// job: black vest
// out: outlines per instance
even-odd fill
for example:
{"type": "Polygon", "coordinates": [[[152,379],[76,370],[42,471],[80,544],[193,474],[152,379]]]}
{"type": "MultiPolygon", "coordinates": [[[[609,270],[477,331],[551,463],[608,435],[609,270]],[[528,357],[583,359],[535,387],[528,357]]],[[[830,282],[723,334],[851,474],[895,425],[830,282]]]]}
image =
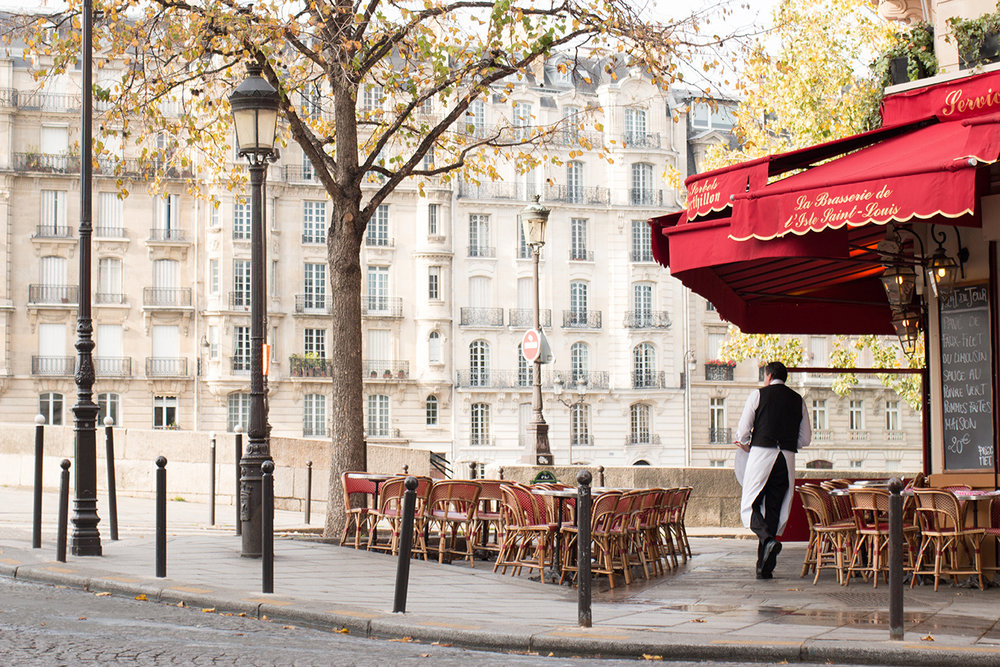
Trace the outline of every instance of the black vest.
{"type": "Polygon", "coordinates": [[[750,446],[774,447],[793,452],[797,452],[797,443],[802,414],[802,398],[798,393],[783,384],[773,384],[760,389],[760,401],[755,413],[750,446]]]}

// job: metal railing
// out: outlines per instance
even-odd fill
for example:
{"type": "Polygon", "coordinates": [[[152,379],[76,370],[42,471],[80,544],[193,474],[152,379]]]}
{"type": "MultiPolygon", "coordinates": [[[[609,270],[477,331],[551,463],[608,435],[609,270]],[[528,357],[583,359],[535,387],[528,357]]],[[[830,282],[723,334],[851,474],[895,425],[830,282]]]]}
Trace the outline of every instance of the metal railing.
{"type": "Polygon", "coordinates": [[[446,480],[452,478],[453,473],[448,460],[443,454],[432,452],[430,454],[430,465],[435,469],[439,471],[446,480]]]}
{"type": "Polygon", "coordinates": [[[289,373],[291,377],[332,377],[333,365],[332,360],[313,356],[306,356],[292,355],[289,359],[289,373]]]}
{"type": "Polygon", "coordinates": [[[471,369],[456,371],[456,385],[460,387],[473,388],[507,388],[518,387],[518,371],[483,369],[471,369]]]}
{"type": "MultiPolygon", "coordinates": [[[[533,309],[508,309],[508,326],[529,328],[534,326],[534,320],[533,309]]],[[[539,314],[542,328],[551,328],[551,309],[540,309],[539,314]]]]}
{"type": "Polygon", "coordinates": [[[717,364],[705,363],[705,381],[734,381],[734,366],[726,364],[717,364]]]}
{"type": "Polygon", "coordinates": [[[150,230],[149,241],[166,242],[182,242],[186,241],[184,232],[182,230],[174,228],[151,228],[150,230]]]}
{"type": "Polygon", "coordinates": [[[238,311],[249,312],[251,308],[251,294],[249,290],[237,290],[228,292],[228,308],[232,311],[238,311]]]}
{"type": "Polygon", "coordinates": [[[569,257],[570,261],[582,261],[593,262],[595,257],[594,251],[584,250],[578,250],[569,250],[569,257]]]}
{"type": "Polygon", "coordinates": [[[366,235],[365,240],[365,247],[371,248],[394,249],[394,238],[366,235]]]}
{"type": "Polygon", "coordinates": [[[671,321],[667,311],[627,311],[625,315],[625,328],[644,329],[656,328],[665,329],[671,327],[671,321]]]}
{"type": "Polygon", "coordinates": [[[503,326],[504,308],[486,308],[460,307],[460,326],[485,326],[496,327],[503,326]]]}
{"type": "Polygon", "coordinates": [[[55,225],[47,224],[45,225],[38,225],[33,238],[72,238],[73,234],[73,228],[63,225],[55,225]]]}
{"type": "Polygon", "coordinates": [[[606,371],[581,371],[563,370],[561,371],[554,371],[548,374],[543,374],[543,381],[549,380],[549,384],[556,377],[560,378],[564,384],[566,391],[573,391],[582,379],[584,385],[589,389],[607,389],[609,386],[609,373],[606,371]]]}
{"type": "Polygon", "coordinates": [[[70,377],[74,375],[75,371],[75,357],[53,356],[32,356],[32,360],[31,371],[32,375],[41,376],[70,377]]]}
{"type": "Polygon", "coordinates": [[[95,238],[122,239],[127,238],[126,230],[122,227],[98,226],[94,230],[94,234],[95,238]]]}
{"type": "Polygon", "coordinates": [[[722,428],[709,428],[709,444],[731,444],[733,441],[732,428],[728,427],[722,428]]]}
{"type": "Polygon", "coordinates": [[[610,189],[606,187],[596,186],[551,185],[546,187],[543,199],[547,202],[555,202],[586,205],[610,205],[610,189]]]}
{"type": "Polygon", "coordinates": [[[645,388],[661,388],[665,387],[665,371],[641,371],[637,372],[633,371],[631,375],[632,383],[632,388],[638,389],[645,388]]]}
{"type": "Polygon", "coordinates": [[[468,248],[468,257],[473,258],[496,258],[496,248],[483,245],[470,245],[468,248]]]}
{"type": "Polygon", "coordinates": [[[94,296],[94,305],[108,305],[115,304],[119,305],[125,303],[125,294],[118,292],[96,292],[94,296]]]}
{"type": "Polygon", "coordinates": [[[80,161],[79,156],[63,154],[29,153],[13,153],[13,168],[15,172],[65,173],[80,173],[80,161]]]}
{"type": "Polygon", "coordinates": [[[578,329],[598,329],[602,328],[602,311],[587,311],[563,310],[563,328],[578,329]]]}
{"type": "Polygon", "coordinates": [[[49,285],[45,284],[41,285],[29,285],[29,290],[28,303],[34,305],[52,305],[65,304],[69,305],[78,303],[78,286],[74,285],[49,285]]]}
{"type": "Polygon", "coordinates": [[[623,147],[628,148],[661,148],[661,136],[657,133],[650,133],[628,132],[620,136],[620,142],[623,147]]]}
{"type": "Polygon", "coordinates": [[[171,288],[145,287],[143,291],[143,301],[144,307],[191,307],[191,288],[171,288]]]}
{"type": "Polygon", "coordinates": [[[362,295],[362,300],[361,304],[363,316],[371,318],[402,318],[402,299],[398,297],[387,297],[367,295],[362,295]]]}
{"type": "Polygon", "coordinates": [[[634,250],[630,252],[630,261],[633,263],[650,263],[655,262],[651,249],[647,248],[640,250],[634,250]]]}
{"type": "Polygon", "coordinates": [[[130,377],[132,374],[132,361],[131,357],[94,357],[95,370],[97,377],[130,377]]]}
{"type": "Polygon", "coordinates": [[[332,311],[332,297],[324,294],[303,293],[305,294],[295,294],[295,313],[300,314],[330,314],[332,311]]]}
{"type": "Polygon", "coordinates": [[[363,360],[363,371],[366,378],[373,379],[382,379],[387,380],[394,379],[399,380],[406,379],[409,375],[409,365],[408,361],[383,360],[363,360]]]}
{"type": "Polygon", "coordinates": [[[659,434],[639,433],[632,433],[627,436],[625,442],[626,445],[660,445],[660,438],[659,434]]]}
{"type": "Polygon", "coordinates": [[[145,371],[147,377],[188,377],[187,358],[177,358],[147,357],[145,361],[145,371]]]}
{"type": "Polygon", "coordinates": [[[629,195],[628,204],[632,206],[656,206],[658,207],[663,205],[663,192],[660,190],[637,188],[630,188],[629,195]]]}

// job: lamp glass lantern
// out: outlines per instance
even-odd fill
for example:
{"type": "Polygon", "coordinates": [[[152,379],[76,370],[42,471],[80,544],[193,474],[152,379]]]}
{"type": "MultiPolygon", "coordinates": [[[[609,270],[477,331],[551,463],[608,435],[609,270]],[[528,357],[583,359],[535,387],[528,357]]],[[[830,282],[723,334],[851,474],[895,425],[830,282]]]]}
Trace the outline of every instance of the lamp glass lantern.
{"type": "Polygon", "coordinates": [[[276,89],[261,76],[262,68],[256,64],[247,65],[247,78],[230,94],[229,99],[233,115],[237,146],[239,154],[260,158],[271,155],[275,144],[279,104],[279,97],[276,89]]]}
{"type": "Polygon", "coordinates": [[[943,247],[939,246],[932,255],[928,265],[927,272],[931,279],[935,290],[935,294],[945,296],[950,293],[954,286],[958,271],[958,265],[956,261],[947,255],[943,247]]]}
{"type": "Polygon", "coordinates": [[[916,272],[912,266],[905,264],[889,264],[885,269],[880,279],[883,285],[890,306],[894,308],[905,307],[912,299],[916,283],[916,272]]]}
{"type": "Polygon", "coordinates": [[[528,246],[542,246],[545,242],[545,236],[548,219],[551,212],[549,209],[539,203],[540,196],[536,194],[533,201],[521,211],[521,223],[525,241],[528,246]]]}
{"type": "Polygon", "coordinates": [[[920,313],[914,309],[907,309],[907,310],[895,313],[892,319],[892,323],[900,342],[902,348],[905,354],[909,356],[915,352],[920,333],[920,313]]]}

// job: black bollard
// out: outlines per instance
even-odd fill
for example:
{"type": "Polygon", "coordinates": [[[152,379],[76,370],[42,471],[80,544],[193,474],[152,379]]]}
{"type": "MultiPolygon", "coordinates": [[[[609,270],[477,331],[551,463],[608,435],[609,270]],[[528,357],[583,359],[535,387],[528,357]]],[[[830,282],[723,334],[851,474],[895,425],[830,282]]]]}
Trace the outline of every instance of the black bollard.
{"type": "Polygon", "coordinates": [[[603,465],[598,467],[598,486],[603,488],[605,485],[605,469],[603,465]]]}
{"type": "Polygon", "coordinates": [[[311,517],[311,500],[312,478],[313,473],[312,466],[313,466],[312,461],[307,461],[307,475],[305,499],[305,524],[309,526],[311,517]]]}
{"type": "Polygon", "coordinates": [[[236,521],[235,525],[236,535],[241,537],[242,533],[242,521],[240,509],[240,487],[241,469],[240,464],[243,454],[243,443],[242,426],[236,425],[235,430],[235,478],[234,497],[235,515],[236,521]]]}
{"type": "Polygon", "coordinates": [[[165,457],[160,456],[155,460],[156,467],[156,515],[155,538],[156,561],[155,566],[156,571],[155,576],[159,578],[166,578],[166,472],[165,468],[167,461],[165,457]]]}
{"type": "Polygon", "coordinates": [[[503,467],[499,467],[498,472],[498,477],[500,481],[504,480],[504,469],[503,467]]]}
{"type": "Polygon", "coordinates": [[[408,476],[404,483],[406,490],[403,497],[402,519],[396,580],[393,613],[405,613],[408,584],[408,578],[411,556],[416,498],[416,490],[418,486],[418,480],[412,476],[408,476]]]}
{"type": "Polygon", "coordinates": [[[577,553],[578,623],[580,627],[592,627],[591,554],[592,550],[591,535],[591,517],[592,503],[591,488],[592,476],[589,471],[583,470],[577,474],[578,489],[577,506],[577,516],[578,534],[577,553]]]}
{"type": "Polygon", "coordinates": [[[69,482],[70,477],[69,470],[71,463],[68,459],[63,459],[60,465],[62,469],[60,480],[60,489],[57,534],[57,560],[60,562],[66,562],[66,553],[68,526],[69,482]]]}
{"type": "Polygon", "coordinates": [[[118,525],[114,450],[113,433],[113,427],[114,421],[110,416],[106,416],[104,420],[106,443],[106,453],[107,481],[109,500],[109,525],[110,539],[116,542],[119,538],[118,525]]]}
{"type": "Polygon", "coordinates": [[[469,475],[468,480],[475,480],[477,476],[476,473],[477,463],[470,461],[468,465],[469,467],[469,475]]]}
{"type": "Polygon", "coordinates": [[[904,633],[903,614],[903,543],[902,510],[903,500],[901,493],[903,486],[902,480],[894,476],[889,483],[890,496],[889,501],[889,627],[891,640],[903,640],[904,633]]]}
{"type": "Polygon", "coordinates": [[[35,416],[35,442],[34,481],[33,521],[32,542],[32,548],[41,548],[42,505],[43,465],[44,418],[41,414],[35,416]]]}
{"type": "Polygon", "coordinates": [[[274,558],[273,533],[274,501],[273,478],[274,465],[272,461],[268,460],[261,465],[262,475],[262,515],[261,520],[262,578],[262,593],[273,593],[273,562],[274,558]]]}
{"type": "Polygon", "coordinates": [[[215,526],[216,482],[216,438],[214,432],[210,436],[210,469],[209,473],[210,481],[209,506],[209,524],[215,526]]]}

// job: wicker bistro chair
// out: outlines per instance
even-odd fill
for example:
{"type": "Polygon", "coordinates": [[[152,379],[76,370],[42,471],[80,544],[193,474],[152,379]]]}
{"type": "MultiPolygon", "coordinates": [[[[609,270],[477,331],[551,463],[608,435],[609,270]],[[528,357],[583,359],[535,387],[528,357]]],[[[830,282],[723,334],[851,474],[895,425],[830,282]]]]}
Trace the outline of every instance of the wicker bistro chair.
{"type": "Polygon", "coordinates": [[[666,492],[662,489],[652,488],[645,491],[643,495],[641,509],[637,529],[641,535],[642,543],[646,551],[647,560],[651,564],[654,575],[661,575],[665,573],[664,561],[666,557],[662,549],[660,534],[660,523],[663,505],[663,497],[666,492]]]}
{"type": "Polygon", "coordinates": [[[914,489],[917,503],[916,512],[921,524],[922,540],[918,552],[910,588],[916,584],[919,575],[933,574],[935,591],[937,592],[941,575],[950,575],[957,584],[959,575],[977,575],[980,589],[984,589],[984,584],[980,548],[986,529],[966,527],[966,512],[952,491],[930,488],[926,489],[914,489]],[[927,567],[929,548],[934,548],[934,563],[931,569],[927,567]],[[963,564],[959,551],[960,545],[965,551],[966,558],[972,560],[971,564],[963,564]]]}
{"type": "MultiPolygon", "coordinates": [[[[622,492],[612,491],[601,494],[594,499],[591,512],[591,522],[592,556],[591,575],[608,575],[610,587],[613,589],[615,585],[614,577],[616,553],[610,530],[616,515],[616,509],[622,492]]],[[[560,585],[570,575],[579,571],[577,559],[579,531],[577,525],[562,525],[561,530],[562,534],[563,564],[560,579],[560,585]]]]}
{"type": "MultiPolygon", "coordinates": [[[[847,568],[847,576],[843,583],[847,585],[855,572],[861,572],[866,580],[870,575],[873,579],[873,586],[877,587],[880,574],[888,576],[889,508],[889,493],[888,489],[867,488],[863,489],[848,489],[851,501],[856,533],[856,537],[850,563],[847,568]]],[[[904,554],[909,556],[909,564],[912,566],[915,551],[914,544],[919,533],[918,527],[903,521],[903,535],[907,548],[904,554]]]]}
{"type": "Polygon", "coordinates": [[[498,552],[502,541],[502,517],[501,506],[503,498],[500,487],[504,482],[497,480],[476,480],[480,486],[479,505],[476,513],[475,524],[473,531],[475,538],[474,548],[478,550],[498,552]],[[492,542],[490,538],[491,532],[493,536],[492,542]]]}
{"type": "Polygon", "coordinates": [[[347,541],[349,533],[353,530],[354,536],[354,549],[360,549],[361,531],[369,532],[373,523],[373,516],[368,505],[368,497],[374,497],[375,485],[373,481],[353,476],[364,473],[344,472],[342,476],[343,493],[345,506],[346,520],[340,543],[342,547],[347,541]],[[359,496],[364,499],[359,502],[359,496]]]}
{"type": "Polygon", "coordinates": [[[423,515],[425,534],[432,531],[436,525],[439,532],[438,555],[439,562],[444,562],[445,555],[463,555],[474,568],[475,519],[480,491],[478,482],[459,480],[443,480],[434,482],[430,489],[423,515]],[[463,552],[457,551],[459,528],[463,532],[465,547],[463,552]]]}
{"type": "Polygon", "coordinates": [[[681,487],[672,491],[670,503],[670,512],[667,524],[668,528],[676,540],[677,550],[686,562],[692,554],[686,530],[685,521],[687,505],[692,491],[692,487],[681,487]]]}
{"type": "MultiPolygon", "coordinates": [[[[371,510],[373,529],[369,531],[368,550],[389,551],[392,555],[398,552],[406,477],[400,476],[384,481],[380,488],[378,508],[371,510]],[[377,527],[384,523],[389,531],[389,537],[384,543],[377,540],[377,527]]],[[[431,478],[417,476],[418,484],[416,491],[416,502],[414,514],[414,530],[413,553],[426,553],[423,537],[423,514],[428,492],[432,483],[431,478]]]]}
{"type": "Polygon", "coordinates": [[[549,522],[544,507],[536,502],[536,498],[542,500],[541,496],[533,496],[528,488],[517,484],[502,484],[501,489],[503,500],[501,508],[502,518],[502,539],[494,569],[506,573],[507,568],[511,566],[513,575],[519,575],[522,568],[538,569],[544,582],[544,570],[551,560],[553,536],[558,527],[553,523],[549,522]]]}
{"type": "Polygon", "coordinates": [[[674,539],[674,532],[670,525],[673,514],[673,500],[674,494],[679,492],[679,489],[661,489],[662,493],[659,503],[657,522],[660,552],[664,554],[664,558],[671,569],[678,567],[677,546],[674,539]]]}
{"type": "Polygon", "coordinates": [[[800,576],[804,576],[811,570],[815,571],[814,586],[817,582],[823,567],[834,568],[839,583],[843,583],[847,554],[853,544],[856,528],[853,520],[838,520],[833,511],[833,504],[823,488],[811,485],[797,487],[809,524],[810,537],[800,576]]]}
{"type": "MultiPolygon", "coordinates": [[[[984,539],[996,540],[1000,551],[1000,498],[993,498],[990,502],[990,526],[984,529],[984,539]]],[[[984,566],[982,569],[996,573],[1000,571],[1000,562],[994,562],[992,566],[984,566]]]]}

